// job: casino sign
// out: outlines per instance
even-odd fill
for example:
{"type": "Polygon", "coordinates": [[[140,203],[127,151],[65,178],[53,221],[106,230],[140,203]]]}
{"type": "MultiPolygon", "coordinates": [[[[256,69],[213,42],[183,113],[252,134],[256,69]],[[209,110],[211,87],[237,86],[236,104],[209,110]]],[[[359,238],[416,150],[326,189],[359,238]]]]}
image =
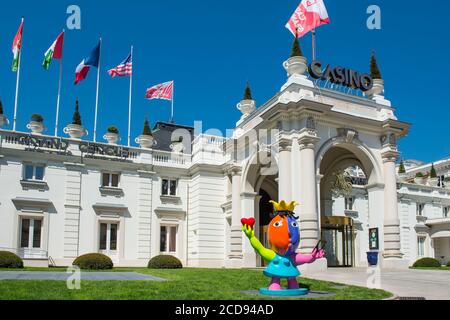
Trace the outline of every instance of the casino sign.
{"type": "Polygon", "coordinates": [[[320,61],[315,60],[310,64],[309,69],[309,73],[314,79],[318,79],[328,81],[335,84],[344,86],[355,89],[358,89],[365,92],[373,88],[373,81],[372,77],[368,74],[361,74],[348,68],[338,67],[333,68],[331,65],[327,65],[324,69],[320,61]]]}

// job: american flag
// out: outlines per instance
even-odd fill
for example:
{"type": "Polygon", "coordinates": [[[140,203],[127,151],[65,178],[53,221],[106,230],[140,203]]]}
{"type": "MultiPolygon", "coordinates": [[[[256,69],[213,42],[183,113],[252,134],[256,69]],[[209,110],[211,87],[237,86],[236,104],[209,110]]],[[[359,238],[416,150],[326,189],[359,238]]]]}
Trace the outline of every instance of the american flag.
{"type": "Polygon", "coordinates": [[[174,81],[169,81],[171,82],[167,82],[160,84],[159,84],[148,89],[147,90],[146,95],[146,99],[153,99],[172,100],[173,98],[173,91],[174,81]]]}
{"type": "Polygon", "coordinates": [[[116,67],[108,71],[108,74],[113,78],[117,76],[121,77],[128,76],[132,76],[132,67],[133,63],[132,58],[132,54],[130,53],[128,57],[120,64],[116,67]]]}

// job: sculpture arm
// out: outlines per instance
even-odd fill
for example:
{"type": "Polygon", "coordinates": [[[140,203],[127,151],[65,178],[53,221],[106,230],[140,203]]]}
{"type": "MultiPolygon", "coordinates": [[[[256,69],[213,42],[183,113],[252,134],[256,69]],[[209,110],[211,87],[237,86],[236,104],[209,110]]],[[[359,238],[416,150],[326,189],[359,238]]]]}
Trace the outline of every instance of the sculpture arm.
{"type": "Polygon", "coordinates": [[[273,260],[276,256],[275,252],[271,250],[264,247],[259,240],[255,237],[254,232],[254,231],[251,227],[247,225],[243,225],[242,228],[244,232],[249,239],[252,246],[259,255],[265,260],[269,262],[273,260]]]}
{"type": "Polygon", "coordinates": [[[299,254],[295,255],[295,264],[298,265],[309,264],[314,262],[318,259],[325,257],[325,251],[322,249],[319,250],[315,248],[311,254],[299,254]]]}

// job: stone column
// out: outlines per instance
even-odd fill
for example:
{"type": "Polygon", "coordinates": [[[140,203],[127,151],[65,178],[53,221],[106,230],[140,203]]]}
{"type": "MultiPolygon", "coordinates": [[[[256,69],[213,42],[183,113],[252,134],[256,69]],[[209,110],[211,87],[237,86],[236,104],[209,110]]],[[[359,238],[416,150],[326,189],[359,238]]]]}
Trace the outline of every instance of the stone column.
{"type": "Polygon", "coordinates": [[[314,130],[303,130],[298,139],[300,150],[300,159],[302,166],[300,171],[301,195],[301,199],[294,199],[300,203],[300,230],[301,234],[300,251],[303,253],[311,253],[320,238],[319,220],[317,206],[317,179],[315,161],[315,146],[319,139],[314,130]]]}
{"type": "Polygon", "coordinates": [[[384,147],[382,154],[383,161],[384,181],[385,185],[384,190],[384,250],[383,254],[384,262],[383,264],[385,268],[397,268],[402,262],[403,255],[400,250],[401,249],[400,242],[400,223],[398,211],[397,191],[396,170],[396,164],[399,154],[395,148],[389,147],[384,147]]]}
{"type": "Polygon", "coordinates": [[[292,201],[292,181],[291,160],[292,140],[283,136],[278,142],[279,146],[279,163],[278,167],[279,173],[278,181],[279,191],[279,201],[284,200],[288,202],[292,201]]]}
{"type": "MultiPolygon", "coordinates": [[[[258,193],[248,192],[244,192],[239,196],[241,196],[242,216],[246,218],[255,218],[260,213],[256,211],[256,200],[258,197],[258,193]]],[[[243,265],[242,266],[246,268],[253,268],[257,267],[257,255],[250,242],[244,234],[240,225],[239,230],[242,236],[243,265]]],[[[255,235],[258,239],[259,236],[255,230],[255,235]]]]}
{"type": "Polygon", "coordinates": [[[241,175],[241,168],[234,166],[229,169],[229,174],[231,175],[232,183],[232,215],[230,232],[229,239],[229,251],[227,254],[229,262],[228,260],[227,266],[232,267],[240,267],[242,263],[242,237],[241,220],[242,216],[241,211],[241,184],[242,180],[241,175]]]}

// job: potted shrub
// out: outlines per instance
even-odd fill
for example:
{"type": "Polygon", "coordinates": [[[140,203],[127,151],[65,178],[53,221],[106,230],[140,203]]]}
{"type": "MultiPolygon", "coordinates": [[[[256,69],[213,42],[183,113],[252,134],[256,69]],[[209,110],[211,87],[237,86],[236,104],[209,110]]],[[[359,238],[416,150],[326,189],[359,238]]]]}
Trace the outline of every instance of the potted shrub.
{"type": "Polygon", "coordinates": [[[134,141],[139,144],[141,148],[152,148],[154,144],[154,139],[149,123],[148,119],[146,117],[142,134],[134,141]]]}
{"type": "Polygon", "coordinates": [[[110,144],[117,144],[117,143],[119,140],[119,132],[118,128],[114,126],[110,126],[109,128],[108,126],[107,132],[104,136],[104,139],[110,144]]]}
{"type": "Polygon", "coordinates": [[[424,180],[424,174],[422,172],[418,172],[415,177],[414,182],[417,184],[423,184],[424,180]]]}
{"type": "Polygon", "coordinates": [[[1,99],[0,100],[0,128],[1,128],[8,124],[9,122],[5,115],[4,114],[3,105],[1,99]]]}
{"type": "Polygon", "coordinates": [[[41,133],[45,130],[44,121],[43,117],[39,114],[33,114],[31,117],[30,121],[27,126],[27,128],[31,130],[33,134],[43,134],[41,133]]]}
{"type": "Polygon", "coordinates": [[[379,69],[374,51],[372,51],[371,59],[370,64],[370,73],[373,80],[373,87],[369,90],[365,92],[366,97],[367,96],[372,97],[376,95],[383,95],[384,93],[384,81],[382,77],[381,73],[379,69]]]}
{"type": "Polygon", "coordinates": [[[428,181],[429,185],[433,187],[437,187],[439,183],[439,181],[436,170],[434,166],[434,164],[432,164],[428,181]]]}
{"type": "Polygon", "coordinates": [[[243,119],[249,116],[252,112],[256,110],[256,104],[254,100],[253,99],[251,89],[248,82],[247,83],[244,94],[243,100],[238,103],[237,105],[237,109],[241,111],[243,115],[242,118],[243,119]]]}
{"type": "Polygon", "coordinates": [[[287,72],[289,77],[296,74],[299,75],[303,75],[306,73],[307,69],[307,59],[303,55],[299,41],[297,35],[296,35],[294,40],[290,57],[287,61],[285,61],[283,65],[287,72]]]}
{"type": "Polygon", "coordinates": [[[87,135],[87,131],[82,125],[81,114],[80,116],[79,109],[79,102],[77,98],[75,107],[75,111],[73,115],[73,119],[72,123],[68,125],[64,129],[64,133],[69,135],[71,138],[76,139],[80,139],[84,136],[87,135]]]}

